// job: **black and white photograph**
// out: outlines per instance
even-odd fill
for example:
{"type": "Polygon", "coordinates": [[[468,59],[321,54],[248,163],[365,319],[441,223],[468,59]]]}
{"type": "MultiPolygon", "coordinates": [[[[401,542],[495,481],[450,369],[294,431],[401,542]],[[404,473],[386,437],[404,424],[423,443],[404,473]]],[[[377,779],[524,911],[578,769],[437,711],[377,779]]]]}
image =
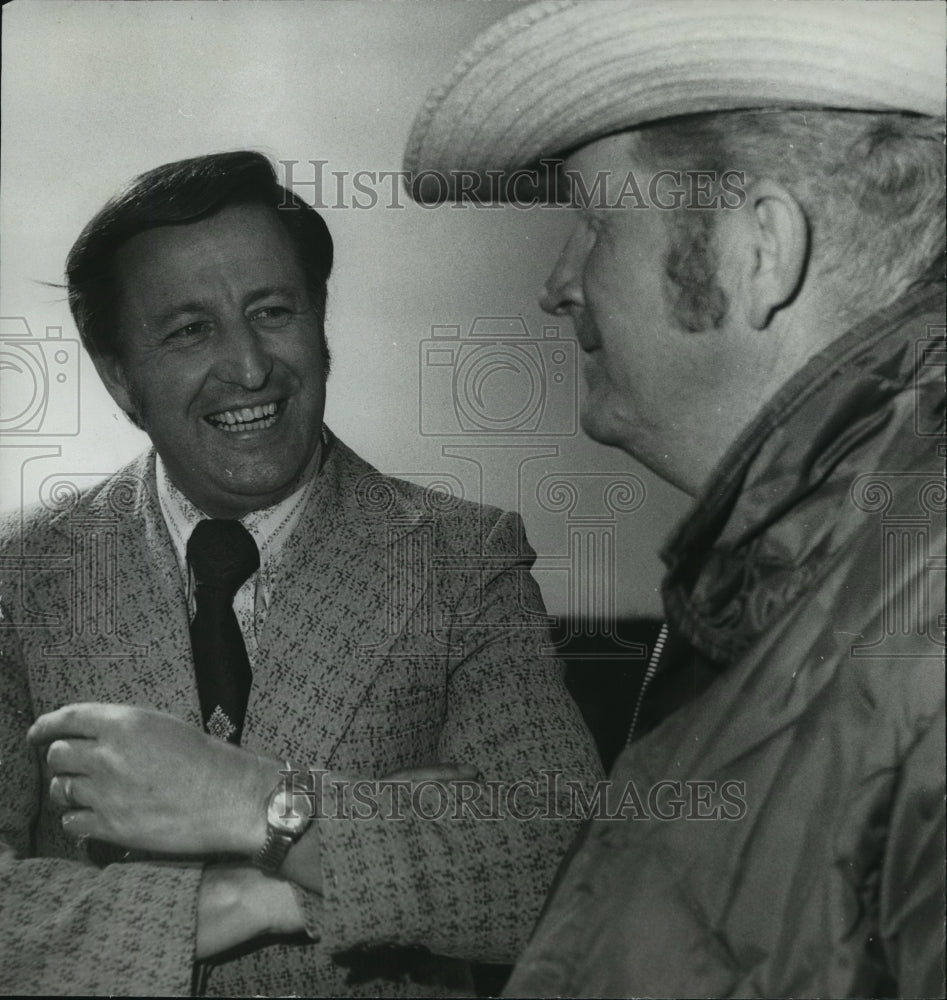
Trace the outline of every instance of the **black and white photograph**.
{"type": "Polygon", "coordinates": [[[435,997],[943,997],[945,993],[945,460],[945,150],[947,6],[935,0],[13,0],[3,5],[0,176],[0,995],[435,997]]]}

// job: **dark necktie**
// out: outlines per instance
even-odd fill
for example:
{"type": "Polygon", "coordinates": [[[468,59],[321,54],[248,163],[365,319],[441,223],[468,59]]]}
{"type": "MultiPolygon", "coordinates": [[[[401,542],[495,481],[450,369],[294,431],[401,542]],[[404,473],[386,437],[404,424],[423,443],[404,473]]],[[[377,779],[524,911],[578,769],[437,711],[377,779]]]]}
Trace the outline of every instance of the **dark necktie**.
{"type": "Polygon", "coordinates": [[[234,743],[240,742],[252,676],[244,641],[233,607],[233,599],[240,587],[259,566],[259,554],[252,536],[237,520],[209,519],[198,523],[187,542],[187,558],[195,580],[196,613],[190,631],[203,723],[208,733],[234,743]]]}

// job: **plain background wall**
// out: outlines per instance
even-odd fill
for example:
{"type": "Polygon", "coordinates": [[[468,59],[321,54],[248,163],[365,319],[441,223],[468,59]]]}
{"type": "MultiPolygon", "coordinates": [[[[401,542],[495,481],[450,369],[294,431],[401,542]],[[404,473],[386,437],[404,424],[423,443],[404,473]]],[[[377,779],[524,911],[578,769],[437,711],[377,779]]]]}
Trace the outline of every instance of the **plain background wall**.
{"type": "MultiPolygon", "coordinates": [[[[570,322],[543,315],[535,300],[571,222],[564,210],[417,207],[398,189],[399,208],[391,207],[390,180],[374,185],[378,205],[352,208],[351,173],[399,169],[409,127],[421,102],[478,32],[516,6],[505,2],[319,3],[178,0],[142,3],[17,0],[3,9],[2,150],[0,313],[5,317],[0,372],[0,504],[5,510],[36,500],[48,475],[68,473],[83,485],[117,468],[148,444],[108,399],[89,361],[77,351],[63,291],[41,284],[60,281],[66,253],[85,222],[129,177],[166,161],[229,148],[256,148],[279,160],[296,159],[295,180],[312,180],[311,159],[325,161],[325,203],[335,202],[333,171],[348,172],[343,206],[323,211],[337,244],[327,326],[335,362],[328,393],[327,422],[339,436],[382,470],[520,511],[539,559],[536,570],[551,610],[658,614],[659,544],[686,509],[686,498],[616,450],[594,445],[574,425],[575,394],[580,391],[570,322]],[[479,322],[494,337],[474,351],[468,334],[477,317],[508,317],[508,323],[479,322]],[[425,344],[435,326],[447,327],[447,346],[430,355],[425,344]],[[458,374],[468,409],[457,416],[453,374],[458,374]],[[532,346],[525,349],[508,332],[524,324],[532,346]],[[48,341],[45,328],[62,328],[62,345],[48,341]]],[[[299,184],[296,191],[312,202],[314,189],[299,184]]]]}

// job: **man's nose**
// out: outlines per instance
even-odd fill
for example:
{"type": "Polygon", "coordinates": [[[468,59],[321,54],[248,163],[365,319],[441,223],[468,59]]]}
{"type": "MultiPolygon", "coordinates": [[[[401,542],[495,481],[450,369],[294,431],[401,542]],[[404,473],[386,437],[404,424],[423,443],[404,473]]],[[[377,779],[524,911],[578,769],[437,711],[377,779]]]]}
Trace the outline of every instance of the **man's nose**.
{"type": "Polygon", "coordinates": [[[227,324],[224,335],[220,341],[220,349],[216,367],[218,377],[223,381],[251,390],[261,389],[268,381],[273,365],[273,359],[259,333],[246,318],[241,317],[227,324]]]}
{"type": "Polygon", "coordinates": [[[575,306],[584,305],[582,282],[585,258],[588,251],[587,233],[582,225],[576,227],[567,242],[545,284],[539,299],[540,307],[549,314],[562,315],[567,313],[575,306]]]}

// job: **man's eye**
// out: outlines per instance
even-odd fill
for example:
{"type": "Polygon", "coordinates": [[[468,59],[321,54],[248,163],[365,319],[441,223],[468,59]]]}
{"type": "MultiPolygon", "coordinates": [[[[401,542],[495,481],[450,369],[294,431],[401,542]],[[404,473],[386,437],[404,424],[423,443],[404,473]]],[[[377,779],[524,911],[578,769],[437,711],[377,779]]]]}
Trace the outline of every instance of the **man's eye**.
{"type": "Polygon", "coordinates": [[[273,305],[254,310],[249,317],[254,324],[266,328],[271,328],[285,326],[291,319],[293,314],[289,307],[273,305]]]}
{"type": "Polygon", "coordinates": [[[186,324],[176,329],[170,334],[168,339],[172,339],[183,340],[202,336],[211,332],[212,324],[208,321],[202,320],[186,324]]]}

